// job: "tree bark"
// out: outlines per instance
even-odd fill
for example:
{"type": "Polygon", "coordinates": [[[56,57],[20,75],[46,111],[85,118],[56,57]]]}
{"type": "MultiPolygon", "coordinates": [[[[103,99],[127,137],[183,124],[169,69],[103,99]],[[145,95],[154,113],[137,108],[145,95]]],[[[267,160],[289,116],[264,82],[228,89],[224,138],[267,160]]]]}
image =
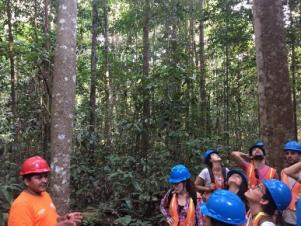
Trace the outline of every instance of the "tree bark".
{"type": "MultiPolygon", "coordinates": [[[[98,0],[93,0],[92,5],[92,35],[91,66],[91,73],[90,94],[90,114],[89,125],[90,139],[95,136],[96,120],[96,90],[97,70],[97,39],[98,15],[98,0]]],[[[93,140],[91,145],[90,146],[90,150],[93,152],[95,149],[95,140],[93,140]]]]}
{"type": "Polygon", "coordinates": [[[295,137],[294,128],[293,111],[289,79],[287,57],[285,42],[285,35],[281,0],[254,0],[253,4],[255,37],[257,74],[258,76],[258,86],[260,117],[260,131],[266,147],[270,164],[280,169],[283,164],[283,153],[282,146],[287,140],[295,137]]]}
{"type": "MultiPolygon", "coordinates": [[[[43,59],[41,69],[41,73],[43,84],[44,89],[43,90],[43,104],[42,108],[43,108],[42,114],[43,122],[42,128],[43,132],[42,141],[43,151],[44,149],[45,156],[49,156],[50,133],[51,122],[51,114],[50,116],[51,108],[51,91],[52,83],[51,66],[50,61],[51,61],[50,57],[46,58],[48,59],[43,59]]],[[[45,49],[49,56],[51,55],[50,51],[50,41],[49,32],[50,28],[49,21],[49,0],[44,0],[44,23],[43,28],[44,36],[44,41],[43,45],[45,49]]]]}
{"type": "Polygon", "coordinates": [[[297,139],[298,135],[298,131],[297,126],[298,128],[297,117],[297,108],[296,89],[296,40],[294,28],[295,24],[294,19],[292,13],[294,9],[293,2],[292,4],[289,0],[288,2],[289,6],[289,12],[290,28],[290,32],[291,34],[289,35],[290,39],[291,55],[291,63],[290,68],[292,84],[292,100],[293,104],[294,124],[294,132],[296,136],[295,139],[297,139]]]}
{"type": "Polygon", "coordinates": [[[69,210],[69,206],[70,192],[69,188],[70,180],[70,163],[72,144],[73,114],[75,102],[76,65],[76,28],[77,6],[77,0],[61,0],[59,3],[57,23],[56,46],[54,64],[54,71],[51,114],[52,118],[51,125],[51,163],[52,170],[51,189],[58,212],[61,214],[69,210]]]}
{"type": "MultiPolygon", "coordinates": [[[[12,22],[12,13],[11,2],[10,0],[6,0],[6,12],[7,16],[8,34],[8,51],[10,66],[10,72],[11,82],[10,80],[11,88],[11,102],[12,122],[13,126],[14,124],[15,130],[15,138],[17,138],[17,134],[16,115],[16,90],[15,92],[16,86],[16,76],[15,69],[14,50],[14,40],[12,28],[13,27],[12,22]]],[[[17,142],[17,139],[15,139],[15,142],[17,142]]]]}
{"type": "Polygon", "coordinates": [[[105,124],[104,128],[105,142],[108,149],[111,145],[112,141],[112,135],[113,113],[113,94],[112,75],[110,74],[109,55],[109,50],[108,29],[108,1],[104,0],[104,37],[105,41],[104,52],[104,66],[105,72],[104,77],[105,83],[106,103],[105,124]]]}
{"type": "Polygon", "coordinates": [[[207,103],[206,82],[206,75],[205,60],[205,56],[204,49],[205,51],[204,30],[204,6],[203,8],[204,3],[203,0],[200,0],[200,13],[201,17],[199,23],[199,71],[200,75],[199,80],[199,85],[200,105],[200,121],[199,125],[201,129],[202,133],[202,135],[206,135],[209,130],[207,122],[208,118],[209,111],[207,103]]]}

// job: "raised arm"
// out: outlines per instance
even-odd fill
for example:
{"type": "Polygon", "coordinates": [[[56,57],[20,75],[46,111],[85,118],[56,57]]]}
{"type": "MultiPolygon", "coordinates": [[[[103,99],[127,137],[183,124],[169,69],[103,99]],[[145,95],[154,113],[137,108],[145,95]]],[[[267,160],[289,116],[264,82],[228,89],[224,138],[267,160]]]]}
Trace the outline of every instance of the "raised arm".
{"type": "Polygon", "coordinates": [[[301,170],[301,161],[299,161],[299,162],[288,167],[284,169],[283,170],[284,173],[289,176],[293,178],[299,182],[301,182],[300,174],[301,170]]]}
{"type": "Polygon", "coordinates": [[[233,151],[231,154],[231,156],[234,162],[240,167],[244,169],[245,165],[245,161],[246,162],[250,160],[248,155],[242,152],[237,151],[233,151]]]}

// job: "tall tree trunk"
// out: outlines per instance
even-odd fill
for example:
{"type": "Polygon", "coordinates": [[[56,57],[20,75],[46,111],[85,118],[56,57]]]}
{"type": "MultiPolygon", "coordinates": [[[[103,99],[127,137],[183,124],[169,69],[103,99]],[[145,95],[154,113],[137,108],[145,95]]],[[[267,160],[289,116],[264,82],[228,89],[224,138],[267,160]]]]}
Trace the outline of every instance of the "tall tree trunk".
{"type": "MultiPolygon", "coordinates": [[[[49,149],[50,140],[51,114],[50,116],[51,110],[51,96],[52,82],[51,65],[51,61],[50,57],[46,58],[48,59],[43,59],[42,64],[41,75],[42,73],[44,88],[44,97],[43,116],[44,117],[43,124],[43,129],[44,133],[43,138],[43,148],[44,152],[48,155],[49,149]]],[[[49,31],[50,33],[49,11],[49,0],[44,0],[44,26],[43,31],[45,36],[44,41],[44,47],[49,57],[50,55],[50,38],[49,31]]]]}
{"type": "Polygon", "coordinates": [[[200,13],[201,17],[199,23],[199,71],[200,75],[199,80],[199,85],[200,105],[200,121],[199,125],[200,127],[200,131],[202,131],[202,135],[206,135],[209,130],[207,121],[208,117],[209,111],[207,103],[206,84],[206,80],[205,55],[204,48],[205,50],[204,31],[204,9],[203,4],[204,6],[204,0],[200,0],[200,13]]]}
{"type": "Polygon", "coordinates": [[[104,65],[105,77],[104,75],[105,81],[106,103],[105,124],[104,132],[106,145],[108,148],[111,146],[112,140],[112,134],[113,114],[113,92],[112,75],[110,74],[109,57],[109,50],[108,29],[108,1],[104,0],[104,36],[105,40],[104,53],[104,65]]]}
{"type": "Polygon", "coordinates": [[[237,117],[235,121],[236,121],[236,126],[234,127],[239,128],[234,132],[236,133],[236,137],[235,138],[238,144],[237,148],[240,150],[242,145],[242,133],[240,128],[242,128],[241,118],[242,114],[241,99],[241,76],[242,78],[241,71],[241,66],[240,68],[241,61],[242,60],[238,59],[237,66],[236,85],[237,83],[236,91],[236,95],[235,93],[236,98],[237,110],[236,117],[237,117]]]}
{"type": "Polygon", "coordinates": [[[296,140],[298,136],[297,121],[297,109],[296,90],[296,45],[296,40],[294,28],[295,25],[294,20],[292,13],[294,9],[293,3],[290,1],[288,1],[289,7],[289,15],[290,25],[290,29],[291,35],[290,33],[291,60],[290,70],[291,74],[292,84],[293,104],[294,124],[295,125],[294,129],[295,131],[294,132],[296,136],[295,138],[296,140]]]}
{"type": "Polygon", "coordinates": [[[145,0],[144,3],[144,10],[143,31],[143,85],[142,89],[143,101],[143,116],[142,123],[143,127],[142,134],[142,150],[144,150],[145,157],[146,156],[150,147],[150,132],[149,128],[150,120],[150,97],[148,85],[149,79],[149,57],[150,53],[149,32],[150,7],[150,2],[149,0],[145,0]]]}
{"type": "Polygon", "coordinates": [[[51,125],[51,140],[52,168],[51,189],[58,212],[61,214],[69,210],[69,206],[70,192],[69,188],[70,182],[70,164],[72,144],[73,116],[74,112],[75,98],[76,68],[76,29],[77,7],[77,0],[61,0],[59,3],[58,13],[55,56],[54,63],[54,71],[51,114],[52,118],[51,125]]]}
{"type": "MultiPolygon", "coordinates": [[[[229,146],[229,69],[230,65],[229,52],[229,45],[230,44],[226,43],[225,52],[225,63],[224,61],[225,66],[225,70],[224,87],[224,101],[223,99],[224,105],[224,127],[223,134],[225,142],[227,147],[229,146]]],[[[227,35],[226,36],[227,38],[227,35]]]]}
{"type": "Polygon", "coordinates": [[[287,140],[295,137],[292,102],[291,97],[291,91],[289,81],[288,67],[285,43],[285,35],[281,0],[254,0],[253,2],[256,54],[256,58],[258,81],[258,87],[260,111],[261,133],[263,139],[268,153],[268,159],[271,165],[281,168],[283,163],[283,153],[282,146],[287,140]]]}
{"type": "Polygon", "coordinates": [[[11,81],[10,79],[11,89],[11,105],[12,119],[12,123],[15,128],[15,143],[17,143],[17,135],[16,114],[16,76],[15,69],[14,50],[14,40],[12,28],[13,27],[12,22],[12,13],[11,0],[6,0],[6,12],[7,16],[8,34],[8,51],[10,66],[10,73],[11,81]]]}
{"type": "MultiPolygon", "coordinates": [[[[90,94],[90,112],[89,125],[90,139],[95,136],[96,120],[96,95],[97,65],[97,39],[98,15],[98,0],[93,0],[92,5],[92,35],[91,66],[91,73],[90,94]]],[[[95,149],[95,139],[93,139],[92,143],[90,146],[90,150],[93,152],[95,149]]]]}

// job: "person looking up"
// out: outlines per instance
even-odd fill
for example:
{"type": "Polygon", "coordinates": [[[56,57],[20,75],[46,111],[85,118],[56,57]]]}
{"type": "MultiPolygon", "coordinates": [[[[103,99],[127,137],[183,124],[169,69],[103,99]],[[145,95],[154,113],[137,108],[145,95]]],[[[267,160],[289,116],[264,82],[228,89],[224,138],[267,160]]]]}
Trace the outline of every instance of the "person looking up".
{"type": "Polygon", "coordinates": [[[232,151],[231,155],[234,161],[238,166],[244,170],[247,176],[249,184],[249,187],[255,185],[257,185],[261,183],[263,179],[277,179],[279,178],[275,169],[271,167],[266,164],[266,155],[264,147],[262,142],[259,142],[254,145],[250,147],[248,155],[242,152],[236,151],[232,151]]]}
{"type": "Polygon", "coordinates": [[[207,200],[211,193],[215,190],[219,188],[224,188],[227,175],[227,174],[229,170],[228,168],[222,166],[221,159],[217,151],[211,149],[207,149],[203,154],[203,158],[205,163],[207,167],[203,169],[197,177],[195,181],[195,186],[197,191],[201,193],[203,196],[205,201],[207,200]]]}
{"type": "Polygon", "coordinates": [[[243,202],[246,206],[247,201],[244,195],[245,193],[248,189],[248,181],[246,176],[243,170],[239,168],[236,168],[232,169],[228,172],[226,181],[227,185],[226,187],[227,189],[228,190],[238,195],[238,196],[243,202]]]}
{"type": "Polygon", "coordinates": [[[287,185],[280,181],[275,179],[270,180],[263,180],[263,182],[255,186],[253,186],[246,191],[245,195],[248,201],[249,211],[247,215],[247,222],[246,226],[276,226],[274,213],[275,214],[276,209],[277,210],[281,211],[287,208],[291,200],[291,192],[287,185]]]}

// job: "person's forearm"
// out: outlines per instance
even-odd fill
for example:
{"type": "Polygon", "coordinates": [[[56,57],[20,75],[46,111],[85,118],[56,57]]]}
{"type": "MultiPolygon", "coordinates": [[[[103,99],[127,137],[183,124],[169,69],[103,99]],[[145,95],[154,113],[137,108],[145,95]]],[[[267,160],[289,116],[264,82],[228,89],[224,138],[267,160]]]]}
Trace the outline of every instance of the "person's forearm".
{"type": "Polygon", "coordinates": [[[244,162],[246,161],[250,161],[250,159],[248,155],[244,153],[237,151],[233,151],[231,154],[231,156],[233,160],[239,167],[243,167],[244,166],[244,162]]]}
{"type": "Polygon", "coordinates": [[[300,178],[301,165],[301,161],[288,167],[284,169],[283,170],[284,173],[289,176],[293,178],[299,182],[301,181],[300,178]]]}

